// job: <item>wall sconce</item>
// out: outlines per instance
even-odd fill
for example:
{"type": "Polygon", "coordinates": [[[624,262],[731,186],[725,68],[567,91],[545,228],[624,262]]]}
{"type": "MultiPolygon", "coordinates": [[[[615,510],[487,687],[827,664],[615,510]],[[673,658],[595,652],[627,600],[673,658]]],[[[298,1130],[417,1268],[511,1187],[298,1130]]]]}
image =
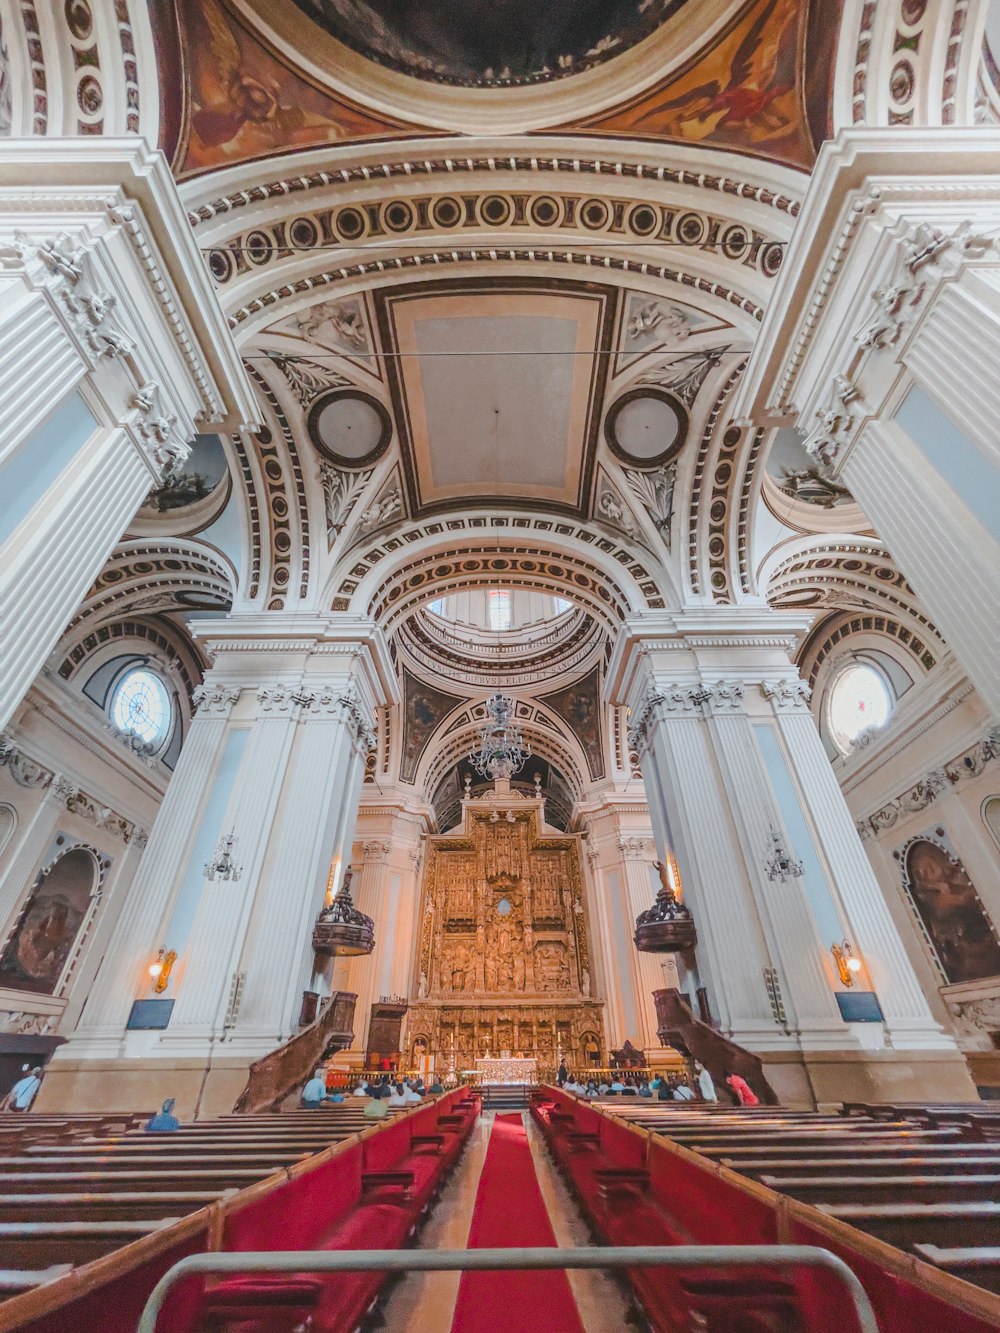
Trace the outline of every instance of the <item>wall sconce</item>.
{"type": "Polygon", "coordinates": [[[161,994],[167,987],[171,970],[177,956],[176,951],[172,950],[168,951],[161,947],[155,960],[147,969],[152,982],[154,993],[161,994]]]}
{"type": "Polygon", "coordinates": [[[837,965],[842,984],[847,987],[852,987],[856,976],[861,970],[862,965],[860,960],[853,955],[851,946],[846,940],[841,944],[835,943],[830,947],[837,965]]]}

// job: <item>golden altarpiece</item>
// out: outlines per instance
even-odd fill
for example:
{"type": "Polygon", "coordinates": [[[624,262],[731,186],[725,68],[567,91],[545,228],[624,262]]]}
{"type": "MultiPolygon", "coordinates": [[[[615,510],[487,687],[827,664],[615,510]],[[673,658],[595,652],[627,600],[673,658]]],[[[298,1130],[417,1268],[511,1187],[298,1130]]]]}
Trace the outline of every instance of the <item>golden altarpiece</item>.
{"type": "Polygon", "coordinates": [[[429,1053],[439,1069],[474,1069],[477,1057],[519,1054],[536,1060],[540,1071],[556,1067],[561,1052],[570,1063],[583,1063],[594,1045],[604,1052],[603,1005],[592,995],[592,971],[582,888],[580,835],[562,834],[544,824],[544,801],[515,794],[501,778],[486,796],[464,801],[462,829],[430,838],[424,876],[416,991],[407,1016],[408,1046],[411,1057],[429,1053]]]}

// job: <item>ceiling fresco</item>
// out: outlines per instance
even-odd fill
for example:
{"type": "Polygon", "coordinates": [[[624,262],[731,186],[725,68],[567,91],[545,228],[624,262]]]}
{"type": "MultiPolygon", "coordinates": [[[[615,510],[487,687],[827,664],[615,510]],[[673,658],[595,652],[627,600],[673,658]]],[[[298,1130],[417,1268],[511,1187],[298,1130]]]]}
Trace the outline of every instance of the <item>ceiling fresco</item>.
{"type": "Polygon", "coordinates": [[[424,128],[376,117],[344,98],[333,98],[273,53],[218,0],[177,0],[174,15],[167,4],[153,5],[154,32],[160,57],[183,52],[184,82],[176,87],[163,86],[164,150],[171,154],[174,173],[180,177],[305,147],[432,132],[424,128]]]}
{"type": "Polygon", "coordinates": [[[542,4],[532,0],[404,0],[292,0],[298,7],[337,39],[364,56],[406,75],[459,86],[494,87],[544,82],[578,73],[623,53],[647,36],[689,0],[548,0],[542,4]]]}
{"type": "Polygon", "coordinates": [[[600,133],[711,144],[771,158],[805,169],[812,167],[820,141],[828,135],[834,41],[840,20],[841,0],[808,5],[798,0],[752,0],[723,34],[687,68],[632,101],[590,120],[567,125],[565,129],[585,129],[600,133]]]}
{"type": "MultiPolygon", "coordinates": [[[[830,103],[836,36],[844,0],[748,0],[687,64],[632,99],[590,118],[576,118],[558,127],[564,132],[705,144],[747,153],[808,170],[830,128],[830,103]]],[[[358,141],[452,134],[405,118],[373,113],[305,73],[293,56],[274,50],[248,19],[223,0],[162,0],[151,8],[160,65],[183,70],[181,80],[162,88],[161,142],[179,178],[300,149],[358,141]]],[[[622,53],[684,4],[685,0],[553,0],[545,6],[523,0],[428,0],[418,5],[396,0],[299,0],[325,31],[316,35],[327,42],[329,32],[386,65],[413,64],[408,71],[446,83],[509,86],[578,73],[590,64],[622,53]],[[379,42],[397,55],[380,53],[379,42]]],[[[302,13],[302,58],[317,59],[305,36],[314,24],[302,13]]]]}

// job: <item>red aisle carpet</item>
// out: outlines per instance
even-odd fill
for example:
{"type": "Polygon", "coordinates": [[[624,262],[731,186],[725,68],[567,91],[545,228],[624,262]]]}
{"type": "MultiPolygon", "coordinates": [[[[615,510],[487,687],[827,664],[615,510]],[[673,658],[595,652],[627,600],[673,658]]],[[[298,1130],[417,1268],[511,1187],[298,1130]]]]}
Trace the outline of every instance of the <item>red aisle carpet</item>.
{"type": "MultiPolygon", "coordinates": [[[[555,1237],[538,1182],[524,1125],[519,1114],[496,1115],[474,1206],[468,1248],[511,1247],[556,1247],[555,1237]]],[[[585,1333],[565,1272],[554,1270],[527,1273],[504,1271],[462,1274],[451,1333],[585,1333]]]]}

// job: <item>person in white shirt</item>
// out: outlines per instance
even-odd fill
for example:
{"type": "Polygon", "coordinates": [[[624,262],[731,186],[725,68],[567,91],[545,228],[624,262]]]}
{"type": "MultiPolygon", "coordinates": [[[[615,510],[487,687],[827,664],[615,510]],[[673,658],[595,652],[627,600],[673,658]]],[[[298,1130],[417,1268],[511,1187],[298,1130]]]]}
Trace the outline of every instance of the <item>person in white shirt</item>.
{"type": "Polygon", "coordinates": [[[696,1062],[697,1079],[702,1099],[706,1102],[716,1103],[718,1099],[713,1079],[708,1070],[701,1063],[696,1062]]]}
{"type": "Polygon", "coordinates": [[[618,1077],[615,1076],[608,1090],[611,1093],[617,1094],[624,1092],[624,1086],[618,1077]]]}
{"type": "Polygon", "coordinates": [[[685,1082],[681,1081],[675,1086],[672,1099],[680,1101],[693,1101],[695,1098],[695,1094],[692,1088],[685,1082]]]}
{"type": "Polygon", "coordinates": [[[1,1105],[0,1109],[27,1113],[40,1087],[42,1071],[41,1067],[35,1067],[15,1084],[1,1105]]]}
{"type": "Polygon", "coordinates": [[[602,1081],[599,1086],[598,1090],[599,1096],[605,1096],[609,1090],[609,1086],[606,1082],[602,1081]]]}
{"type": "Polygon", "coordinates": [[[392,1107],[405,1107],[408,1103],[404,1088],[402,1084],[396,1084],[386,1101],[387,1106],[392,1107]]]}
{"type": "Polygon", "coordinates": [[[353,1093],[354,1096],[369,1096],[368,1089],[368,1085],[366,1079],[361,1079],[358,1084],[353,1093]]]}
{"type": "Polygon", "coordinates": [[[412,1104],[421,1102],[422,1098],[413,1085],[408,1082],[403,1085],[403,1094],[406,1104],[412,1104]]]}

